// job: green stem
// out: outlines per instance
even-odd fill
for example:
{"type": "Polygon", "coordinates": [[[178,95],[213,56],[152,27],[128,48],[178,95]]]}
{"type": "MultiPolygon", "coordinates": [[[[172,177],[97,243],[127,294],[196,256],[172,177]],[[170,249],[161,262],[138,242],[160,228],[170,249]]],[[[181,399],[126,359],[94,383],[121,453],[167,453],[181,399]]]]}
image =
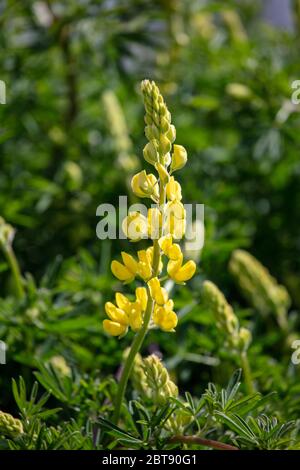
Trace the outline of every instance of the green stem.
{"type": "Polygon", "coordinates": [[[11,270],[14,281],[16,293],[18,298],[21,299],[25,296],[21,273],[17,259],[11,246],[9,245],[2,246],[2,247],[8,263],[11,270]]]}
{"type": "Polygon", "coordinates": [[[242,352],[240,356],[241,360],[241,364],[244,374],[246,386],[248,394],[252,394],[255,393],[254,385],[253,384],[251,371],[249,362],[248,357],[246,351],[242,352]]]}
{"type": "Polygon", "coordinates": [[[114,406],[114,412],[112,420],[114,424],[118,424],[122,403],[130,374],[132,370],[134,364],[134,360],[136,355],[139,351],[146,335],[153,308],[153,301],[148,290],[148,300],[147,307],[145,312],[143,325],[136,335],[133,342],[128,356],[125,363],[120,381],[117,395],[114,406]]]}

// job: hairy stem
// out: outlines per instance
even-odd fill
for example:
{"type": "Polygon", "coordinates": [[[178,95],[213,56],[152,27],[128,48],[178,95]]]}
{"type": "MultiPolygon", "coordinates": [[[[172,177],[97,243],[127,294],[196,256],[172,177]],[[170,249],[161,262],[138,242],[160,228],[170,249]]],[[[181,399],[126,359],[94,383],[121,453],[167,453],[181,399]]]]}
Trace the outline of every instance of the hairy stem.
{"type": "Polygon", "coordinates": [[[11,246],[7,245],[8,246],[3,246],[3,251],[5,255],[11,271],[14,281],[15,288],[16,294],[19,299],[23,298],[25,294],[22,279],[21,273],[17,259],[11,246]]]}
{"type": "Polygon", "coordinates": [[[149,289],[148,292],[148,301],[144,317],[143,327],[139,330],[135,337],[131,347],[130,352],[126,360],[122,373],[120,381],[117,395],[114,406],[114,412],[112,420],[114,424],[118,424],[122,403],[130,374],[132,370],[134,364],[134,360],[136,355],[139,351],[146,335],[153,308],[153,300],[151,299],[149,289]]]}
{"type": "Polygon", "coordinates": [[[196,436],[186,436],[176,435],[178,436],[173,436],[169,441],[169,443],[181,443],[189,445],[193,445],[198,444],[204,446],[222,450],[239,450],[237,447],[217,441],[206,439],[196,436]]]}

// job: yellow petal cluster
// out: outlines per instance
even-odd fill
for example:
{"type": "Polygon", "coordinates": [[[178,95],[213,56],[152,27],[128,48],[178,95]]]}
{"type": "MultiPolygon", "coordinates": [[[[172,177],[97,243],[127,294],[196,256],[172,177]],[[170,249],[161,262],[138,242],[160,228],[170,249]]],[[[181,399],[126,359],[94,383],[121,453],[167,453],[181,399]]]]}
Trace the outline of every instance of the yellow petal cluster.
{"type": "Polygon", "coordinates": [[[169,277],[177,283],[183,283],[191,278],[195,273],[196,269],[196,265],[194,261],[190,260],[183,265],[183,256],[180,247],[177,243],[173,244],[172,238],[171,234],[167,236],[163,237],[158,241],[163,252],[169,259],[167,270],[169,277]]]}
{"type": "Polygon", "coordinates": [[[160,328],[165,331],[174,331],[175,327],[177,326],[178,320],[176,313],[173,310],[174,304],[172,300],[168,298],[168,294],[165,288],[161,287],[159,279],[156,277],[148,281],[148,285],[150,292],[150,294],[155,303],[154,304],[153,320],[154,324],[160,328]]]}
{"type": "Polygon", "coordinates": [[[143,321],[143,315],[147,306],[148,297],[146,288],[142,287],[138,287],[135,292],[136,298],[134,302],[131,302],[123,293],[116,293],[115,299],[116,305],[111,302],[106,302],[105,307],[106,314],[110,318],[103,321],[103,326],[105,331],[113,336],[122,336],[127,333],[128,327],[130,327],[133,331],[137,331],[141,328],[143,321]]]}

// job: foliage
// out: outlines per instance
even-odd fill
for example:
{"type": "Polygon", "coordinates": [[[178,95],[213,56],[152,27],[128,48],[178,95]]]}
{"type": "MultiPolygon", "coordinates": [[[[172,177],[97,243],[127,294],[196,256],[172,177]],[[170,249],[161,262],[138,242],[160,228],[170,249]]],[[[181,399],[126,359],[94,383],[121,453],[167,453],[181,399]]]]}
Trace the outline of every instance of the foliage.
{"type": "MultiPolygon", "coordinates": [[[[121,447],[138,449],[211,448],[204,439],[244,449],[299,449],[299,416],[300,402],[299,365],[291,363],[294,340],[300,339],[299,188],[299,107],[291,104],[291,83],[298,78],[299,30],[281,31],[260,20],[261,2],[201,1],[130,0],[126,2],[115,1],[55,2],[16,1],[0,2],[0,79],[6,81],[7,103],[0,106],[0,225],[6,222],[13,230],[7,240],[0,238],[0,339],[6,343],[6,365],[0,364],[1,412],[11,416],[4,421],[22,425],[23,433],[12,436],[0,426],[0,449],[96,449],[121,447]],[[111,420],[124,352],[134,336],[130,331],[120,344],[103,331],[104,304],[123,288],[110,272],[110,262],[129,242],[102,240],[96,238],[96,207],[103,202],[117,204],[119,194],[129,194],[129,181],[135,171],[140,171],[142,150],[145,142],[139,81],[148,77],[158,82],[176,124],[177,139],[188,151],[188,163],[178,176],[187,202],[205,203],[205,248],[193,254],[198,271],[187,287],[168,282],[169,295],[175,300],[178,325],[174,334],[152,329],[145,341],[141,357],[156,353],[179,391],[178,397],[168,397],[167,403],[158,405],[138,387],[132,376],[117,426],[111,420]],[[220,328],[202,293],[204,281],[217,284],[238,321],[239,332],[247,330],[253,336],[246,353],[254,393],[247,387],[245,359],[238,348],[229,347],[225,329],[220,328]],[[274,303],[274,296],[267,295],[258,275],[249,290],[227,266],[237,250],[246,250],[264,266],[258,269],[285,292],[284,313],[280,316],[274,306],[266,315],[258,305],[274,303]]],[[[246,265],[244,279],[250,278],[246,265]]],[[[300,23],[295,9],[295,25],[300,23]]]]}

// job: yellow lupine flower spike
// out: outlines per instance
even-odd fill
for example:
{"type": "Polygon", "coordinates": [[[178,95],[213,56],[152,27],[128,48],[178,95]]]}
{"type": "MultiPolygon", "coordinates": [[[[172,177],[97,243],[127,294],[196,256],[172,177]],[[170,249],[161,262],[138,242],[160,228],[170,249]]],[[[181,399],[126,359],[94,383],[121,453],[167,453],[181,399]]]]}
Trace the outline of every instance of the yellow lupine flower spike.
{"type": "MultiPolygon", "coordinates": [[[[153,166],[153,174],[142,170],[132,177],[131,187],[135,195],[142,198],[151,198],[155,203],[146,213],[142,211],[130,212],[122,223],[122,230],[130,241],[137,242],[143,239],[150,239],[149,248],[137,250],[137,258],[122,252],[122,262],[113,261],[111,267],[115,276],[126,283],[138,276],[145,282],[144,287],[136,287],[134,302],[121,293],[116,293],[116,305],[108,302],[105,307],[108,317],[103,323],[104,330],[112,335],[122,337],[130,328],[137,333],[130,352],[127,356],[114,405],[113,424],[118,425],[123,398],[131,369],[148,330],[155,326],[166,332],[173,332],[178,322],[173,300],[168,298],[168,292],[160,283],[159,277],[163,270],[163,262],[167,256],[167,277],[163,272],[163,278],[169,278],[178,283],[183,283],[192,277],[196,269],[195,263],[191,260],[183,264],[183,256],[179,244],[173,242],[181,239],[184,235],[186,227],[186,212],[182,200],[181,186],[171,174],[184,166],[187,160],[187,153],[183,146],[174,145],[176,130],[171,121],[171,115],[157,85],[152,81],[144,80],[141,85],[145,111],[145,134],[148,141],[143,150],[144,159],[153,166]]],[[[165,396],[176,396],[178,391],[176,386],[168,382],[166,372],[160,374],[165,389],[165,396]]],[[[162,397],[160,384],[156,379],[158,367],[153,367],[154,381],[158,383],[158,394],[162,397]]]]}
{"type": "Polygon", "coordinates": [[[155,301],[158,305],[164,305],[168,300],[168,294],[165,288],[161,287],[159,279],[156,277],[147,282],[150,290],[151,296],[155,301]]]}

